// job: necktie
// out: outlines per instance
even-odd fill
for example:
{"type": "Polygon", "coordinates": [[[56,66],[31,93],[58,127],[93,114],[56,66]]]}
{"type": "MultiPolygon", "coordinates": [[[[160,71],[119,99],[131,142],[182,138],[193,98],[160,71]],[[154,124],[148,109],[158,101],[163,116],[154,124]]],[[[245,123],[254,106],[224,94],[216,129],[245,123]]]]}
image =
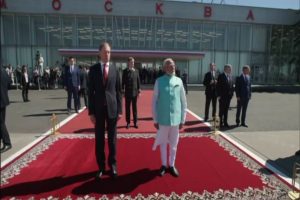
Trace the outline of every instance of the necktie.
{"type": "Polygon", "coordinates": [[[108,65],[107,64],[103,64],[103,80],[104,84],[106,84],[108,76],[108,65]]]}
{"type": "Polygon", "coordinates": [[[231,78],[229,74],[227,76],[228,82],[231,82],[231,78]]]}

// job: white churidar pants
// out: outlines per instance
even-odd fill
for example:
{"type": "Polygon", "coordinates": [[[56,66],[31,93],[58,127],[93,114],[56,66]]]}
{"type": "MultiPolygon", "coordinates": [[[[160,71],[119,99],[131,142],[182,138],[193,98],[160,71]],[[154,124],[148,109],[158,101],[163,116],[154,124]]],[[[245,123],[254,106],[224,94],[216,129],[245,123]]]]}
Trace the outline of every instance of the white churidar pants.
{"type": "Polygon", "coordinates": [[[160,149],[162,165],[167,167],[167,151],[168,145],[166,144],[169,144],[169,166],[172,167],[175,165],[175,161],[176,157],[177,147],[179,139],[179,126],[167,126],[159,125],[159,129],[156,136],[155,142],[153,146],[153,150],[156,150],[156,148],[159,144],[160,145],[160,149]]]}

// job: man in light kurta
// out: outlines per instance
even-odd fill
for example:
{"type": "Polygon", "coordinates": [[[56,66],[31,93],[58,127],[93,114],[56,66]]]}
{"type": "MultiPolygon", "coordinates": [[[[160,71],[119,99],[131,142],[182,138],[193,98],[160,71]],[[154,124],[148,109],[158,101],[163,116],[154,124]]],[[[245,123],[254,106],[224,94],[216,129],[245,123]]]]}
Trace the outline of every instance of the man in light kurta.
{"type": "Polygon", "coordinates": [[[169,165],[169,171],[173,177],[179,177],[179,173],[175,166],[175,162],[178,142],[179,140],[179,131],[182,127],[185,122],[186,116],[187,105],[184,87],[181,79],[175,76],[175,62],[170,58],[164,59],[163,67],[165,74],[156,80],[154,88],[154,92],[152,102],[152,109],[154,124],[154,126],[158,129],[154,145],[153,146],[153,150],[155,150],[157,146],[160,146],[161,159],[162,165],[159,172],[160,176],[162,176],[166,173],[169,165]],[[169,146],[169,161],[167,158],[167,154],[168,144],[169,146]]]}

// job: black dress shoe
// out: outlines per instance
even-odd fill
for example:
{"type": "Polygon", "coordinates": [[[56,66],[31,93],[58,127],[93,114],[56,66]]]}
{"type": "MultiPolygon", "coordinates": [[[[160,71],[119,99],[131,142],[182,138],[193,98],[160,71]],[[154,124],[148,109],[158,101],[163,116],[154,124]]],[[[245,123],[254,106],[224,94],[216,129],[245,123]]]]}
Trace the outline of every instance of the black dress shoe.
{"type": "Polygon", "coordinates": [[[134,124],[134,126],[137,130],[138,129],[138,125],[136,124],[134,124]]]}
{"type": "Polygon", "coordinates": [[[12,145],[10,144],[4,144],[2,148],[0,150],[1,153],[3,153],[12,148],[12,145]]]}
{"type": "Polygon", "coordinates": [[[241,125],[238,123],[236,123],[237,128],[239,126],[241,125]]]}
{"type": "Polygon", "coordinates": [[[12,145],[10,144],[5,144],[1,149],[1,153],[3,153],[7,151],[12,148],[12,145]]]}
{"type": "Polygon", "coordinates": [[[248,125],[244,123],[242,123],[241,126],[246,127],[248,127],[248,125]]]}
{"type": "Polygon", "coordinates": [[[130,128],[130,124],[127,124],[126,129],[129,129],[130,128]]]}
{"type": "Polygon", "coordinates": [[[168,169],[164,166],[161,166],[160,171],[159,169],[159,174],[160,176],[164,176],[167,170],[168,169]]]}
{"type": "Polygon", "coordinates": [[[117,170],[115,165],[112,165],[111,168],[111,177],[114,179],[116,179],[118,176],[117,170]]]}
{"type": "Polygon", "coordinates": [[[100,180],[103,175],[105,171],[106,170],[99,170],[96,174],[95,178],[96,180],[100,180]]]}
{"type": "Polygon", "coordinates": [[[174,167],[170,167],[170,172],[173,177],[179,177],[179,173],[177,169],[175,167],[174,165],[174,167]]]}
{"type": "Polygon", "coordinates": [[[224,127],[229,128],[230,128],[229,124],[227,122],[226,124],[225,122],[224,127]]]}

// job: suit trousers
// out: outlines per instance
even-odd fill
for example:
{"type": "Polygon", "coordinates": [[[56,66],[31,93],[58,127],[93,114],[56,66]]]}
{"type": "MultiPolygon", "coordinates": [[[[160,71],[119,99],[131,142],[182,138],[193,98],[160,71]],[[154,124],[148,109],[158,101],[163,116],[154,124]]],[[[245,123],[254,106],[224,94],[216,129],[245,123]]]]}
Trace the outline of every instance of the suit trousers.
{"type": "Polygon", "coordinates": [[[137,96],[134,97],[125,97],[125,101],[126,115],[126,120],[127,124],[130,124],[130,113],[131,115],[130,109],[130,105],[132,105],[133,119],[135,125],[137,122],[137,96]]]}
{"type": "Polygon", "coordinates": [[[72,87],[68,87],[67,91],[68,93],[67,108],[70,109],[71,109],[71,102],[73,96],[74,102],[74,109],[77,110],[78,110],[79,106],[78,100],[79,102],[78,93],[78,87],[70,86],[72,87]]]}
{"type": "Polygon", "coordinates": [[[230,104],[231,98],[229,97],[220,97],[219,102],[219,111],[220,125],[224,124],[224,125],[228,124],[228,112],[230,104]]]}
{"type": "Polygon", "coordinates": [[[6,107],[4,107],[2,108],[1,109],[0,119],[1,123],[1,135],[0,133],[1,138],[0,138],[3,142],[3,144],[10,145],[11,145],[10,137],[6,127],[5,121],[6,111],[6,107]]]}
{"type": "Polygon", "coordinates": [[[79,109],[81,106],[81,98],[82,96],[84,100],[84,104],[87,108],[87,89],[85,88],[81,88],[78,95],[79,100],[78,101],[79,109]]]}
{"type": "Polygon", "coordinates": [[[237,106],[236,119],[236,123],[240,123],[240,115],[242,109],[241,123],[244,124],[245,124],[246,115],[249,99],[247,98],[240,98],[239,102],[238,100],[237,102],[237,106]]]}
{"type": "Polygon", "coordinates": [[[117,124],[117,118],[108,118],[108,115],[107,106],[105,106],[104,113],[97,114],[96,117],[95,131],[96,149],[95,147],[96,153],[96,158],[99,169],[105,169],[105,163],[106,159],[105,152],[105,132],[107,129],[108,139],[108,143],[109,151],[108,162],[110,167],[115,166],[116,164],[116,150],[117,132],[116,128],[117,124]]]}
{"type": "Polygon", "coordinates": [[[216,107],[217,97],[214,95],[206,95],[205,110],[205,119],[208,119],[209,113],[209,109],[211,101],[212,103],[212,117],[215,117],[216,113],[216,107]]]}

